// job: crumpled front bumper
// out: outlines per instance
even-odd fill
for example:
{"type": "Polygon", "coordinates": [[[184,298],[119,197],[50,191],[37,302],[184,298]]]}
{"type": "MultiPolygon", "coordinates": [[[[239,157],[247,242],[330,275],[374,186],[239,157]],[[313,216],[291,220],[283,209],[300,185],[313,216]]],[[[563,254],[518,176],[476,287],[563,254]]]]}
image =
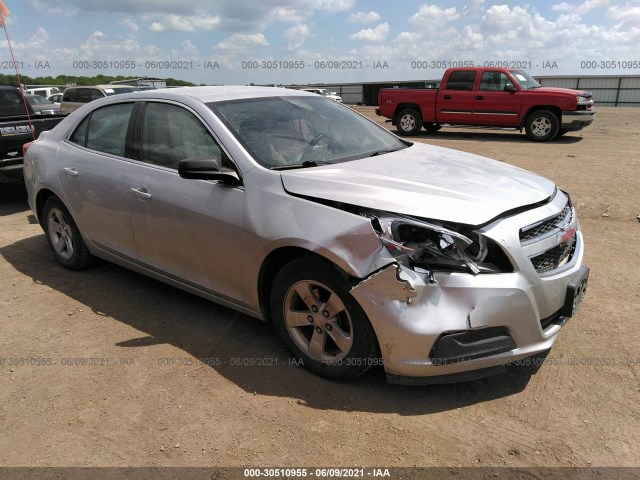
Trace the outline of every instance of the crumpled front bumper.
{"type": "Polygon", "coordinates": [[[505,371],[505,364],[546,352],[550,349],[567,317],[565,313],[569,287],[589,271],[583,266],[583,239],[576,220],[576,237],[574,250],[569,262],[553,271],[541,274],[536,271],[530,260],[530,252],[522,248],[517,233],[521,227],[545,216],[554,207],[545,206],[500,221],[486,228],[485,234],[500,243],[514,264],[514,272],[496,274],[434,273],[432,277],[393,263],[371,275],[353,288],[351,292],[367,314],[376,333],[388,379],[392,383],[426,384],[475,379],[505,371]]]}

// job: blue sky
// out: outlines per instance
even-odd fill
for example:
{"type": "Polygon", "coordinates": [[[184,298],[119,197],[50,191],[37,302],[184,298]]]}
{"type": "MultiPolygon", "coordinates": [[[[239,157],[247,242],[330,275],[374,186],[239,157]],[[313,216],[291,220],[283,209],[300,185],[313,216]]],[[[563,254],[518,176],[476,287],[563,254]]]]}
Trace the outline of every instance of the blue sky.
{"type": "MultiPolygon", "coordinates": [[[[21,73],[32,76],[65,74],[86,75],[98,74],[169,77],[207,84],[372,82],[439,78],[447,66],[474,62],[474,66],[497,61],[522,67],[536,75],[579,74],[640,74],[640,0],[582,0],[525,2],[498,0],[459,0],[435,2],[403,0],[201,0],[194,2],[175,0],[3,0],[10,12],[6,25],[21,73]]],[[[0,41],[1,73],[11,74],[7,44],[0,41]]]]}

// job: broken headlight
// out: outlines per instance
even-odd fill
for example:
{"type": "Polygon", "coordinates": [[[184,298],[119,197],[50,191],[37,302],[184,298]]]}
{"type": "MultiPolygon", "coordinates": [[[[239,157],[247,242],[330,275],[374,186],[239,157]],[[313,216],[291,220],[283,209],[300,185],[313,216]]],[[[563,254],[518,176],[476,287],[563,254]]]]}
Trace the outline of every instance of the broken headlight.
{"type": "Polygon", "coordinates": [[[378,236],[391,255],[404,265],[420,272],[444,271],[451,272],[465,272],[474,274],[512,271],[511,264],[498,246],[483,236],[471,231],[463,234],[446,227],[421,220],[406,217],[384,216],[374,216],[371,222],[378,236]]]}

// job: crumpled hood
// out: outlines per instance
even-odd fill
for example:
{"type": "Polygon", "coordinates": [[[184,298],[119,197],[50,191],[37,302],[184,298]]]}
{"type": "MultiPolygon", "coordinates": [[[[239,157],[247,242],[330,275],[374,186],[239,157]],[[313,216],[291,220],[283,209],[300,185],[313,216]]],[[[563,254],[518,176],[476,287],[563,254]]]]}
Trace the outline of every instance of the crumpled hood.
{"type": "Polygon", "coordinates": [[[281,177],[285,190],[292,194],[328,200],[397,213],[471,225],[483,224],[509,210],[543,201],[551,196],[555,189],[554,183],[540,176],[498,161],[463,152],[419,143],[410,147],[393,153],[331,165],[293,170],[281,171],[281,177]]]}

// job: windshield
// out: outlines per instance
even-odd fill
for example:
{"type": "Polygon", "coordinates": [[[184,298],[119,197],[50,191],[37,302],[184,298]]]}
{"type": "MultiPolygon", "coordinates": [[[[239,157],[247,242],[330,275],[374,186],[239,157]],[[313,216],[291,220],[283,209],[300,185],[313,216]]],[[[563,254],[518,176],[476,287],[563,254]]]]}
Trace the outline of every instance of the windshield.
{"type": "Polygon", "coordinates": [[[542,86],[532,77],[527,73],[521,70],[511,70],[510,72],[516,80],[523,90],[536,89],[542,86]]]}
{"type": "Polygon", "coordinates": [[[405,148],[406,144],[385,129],[368,120],[348,107],[322,97],[296,96],[286,96],[236,100],[207,104],[250,153],[254,159],[264,167],[277,169],[302,167],[342,162],[389,152],[405,148]]]}
{"type": "Polygon", "coordinates": [[[45,98],[38,95],[33,95],[31,96],[27,96],[28,101],[33,105],[35,104],[42,105],[50,105],[53,103],[51,102],[45,98]]]}

